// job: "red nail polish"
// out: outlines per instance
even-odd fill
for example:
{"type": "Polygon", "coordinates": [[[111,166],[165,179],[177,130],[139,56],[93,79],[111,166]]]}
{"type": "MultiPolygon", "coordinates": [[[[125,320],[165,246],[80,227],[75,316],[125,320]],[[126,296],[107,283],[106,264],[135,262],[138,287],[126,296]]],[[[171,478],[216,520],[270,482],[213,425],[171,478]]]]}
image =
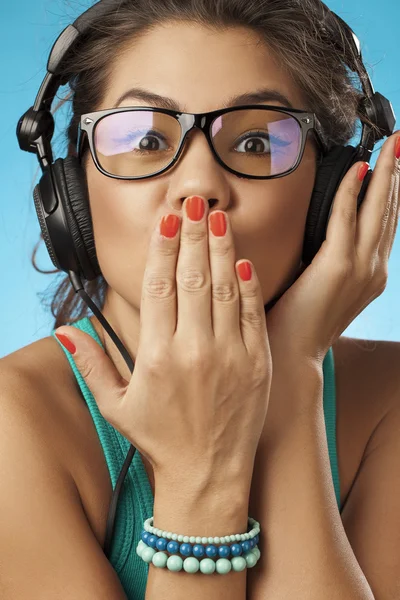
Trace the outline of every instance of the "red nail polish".
{"type": "Polygon", "coordinates": [[[251,264],[247,261],[240,263],[237,268],[240,276],[243,281],[248,281],[251,279],[252,275],[252,271],[251,264]]]}
{"type": "Polygon", "coordinates": [[[358,177],[359,181],[363,181],[366,175],[369,170],[370,166],[368,163],[363,163],[360,167],[358,173],[358,177]]]}
{"type": "Polygon", "coordinates": [[[60,342],[71,354],[75,354],[76,350],[76,347],[68,337],[62,334],[59,334],[55,333],[55,334],[57,338],[60,342]]]}

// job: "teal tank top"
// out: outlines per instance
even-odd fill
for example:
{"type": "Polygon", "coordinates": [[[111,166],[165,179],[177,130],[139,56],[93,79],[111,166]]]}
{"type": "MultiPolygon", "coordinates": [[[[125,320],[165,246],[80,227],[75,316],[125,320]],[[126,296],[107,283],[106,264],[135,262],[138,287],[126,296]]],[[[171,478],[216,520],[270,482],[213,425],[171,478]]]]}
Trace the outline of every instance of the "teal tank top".
{"type": "MultiPolygon", "coordinates": [[[[140,454],[137,449],[125,478],[118,504],[112,545],[109,559],[121,582],[128,600],[144,600],[149,567],[135,552],[143,527],[144,521],[153,515],[154,499],[150,483],[140,454]]],[[[72,355],[58,341],[52,330],[52,334],[64,351],[76,378],[95,425],[99,439],[103,449],[111,480],[113,490],[130,447],[131,443],[102,416],[93,396],[77,368],[72,355]]],[[[337,503],[340,510],[340,489],[336,450],[336,399],[333,352],[331,347],[324,360],[323,367],[324,383],[323,390],[324,412],[330,462],[337,503]]],[[[103,348],[101,341],[89,318],[85,317],[69,325],[80,329],[91,336],[103,348]]]]}

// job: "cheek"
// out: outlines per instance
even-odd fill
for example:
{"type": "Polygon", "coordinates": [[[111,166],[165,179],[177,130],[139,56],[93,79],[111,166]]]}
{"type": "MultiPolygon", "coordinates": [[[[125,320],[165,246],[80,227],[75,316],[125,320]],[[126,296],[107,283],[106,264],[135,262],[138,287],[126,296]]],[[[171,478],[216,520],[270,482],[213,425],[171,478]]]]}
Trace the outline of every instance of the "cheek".
{"type": "Polygon", "coordinates": [[[267,197],[257,213],[257,218],[252,217],[252,231],[248,238],[247,248],[242,247],[240,257],[247,257],[254,262],[259,277],[265,303],[282,288],[286,281],[292,279],[298,269],[302,253],[306,221],[312,193],[314,187],[316,172],[315,156],[311,153],[304,156],[302,163],[296,171],[287,177],[268,181],[267,197]]]}
{"type": "Polygon", "coordinates": [[[138,198],[137,191],[133,192],[132,183],[115,180],[104,176],[94,168],[94,170],[89,167],[87,171],[87,179],[89,191],[89,198],[97,256],[102,273],[109,286],[125,299],[129,304],[140,306],[141,284],[143,277],[151,232],[152,223],[150,217],[153,211],[145,210],[145,202],[135,202],[138,198]]]}

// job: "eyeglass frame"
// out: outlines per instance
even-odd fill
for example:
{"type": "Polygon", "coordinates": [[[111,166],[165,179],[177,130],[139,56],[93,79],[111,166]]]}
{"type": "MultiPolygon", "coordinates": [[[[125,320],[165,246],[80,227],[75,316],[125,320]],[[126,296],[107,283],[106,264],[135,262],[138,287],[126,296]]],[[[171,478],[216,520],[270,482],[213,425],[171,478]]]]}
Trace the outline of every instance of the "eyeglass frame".
{"type": "Polygon", "coordinates": [[[82,114],[78,128],[77,146],[78,150],[78,159],[81,160],[85,137],[88,141],[91,154],[96,167],[101,173],[108,177],[121,180],[140,180],[154,177],[163,173],[172,168],[178,161],[183,151],[187,137],[190,131],[196,127],[203,131],[214,157],[223,168],[241,178],[265,180],[287,176],[296,170],[300,164],[304,154],[308,133],[312,131],[320,151],[319,166],[327,153],[327,149],[316,128],[320,123],[315,113],[307,112],[302,109],[288,108],[271,105],[250,104],[224,108],[204,113],[189,113],[176,111],[164,108],[139,106],[128,106],[106,109],[82,114]],[[246,109],[257,109],[280,112],[291,116],[298,122],[301,128],[302,141],[297,161],[291,169],[277,175],[262,176],[246,175],[233,169],[224,163],[213,146],[210,130],[212,124],[216,118],[228,113],[246,109]],[[137,110],[163,113],[173,117],[179,122],[181,130],[181,137],[175,154],[170,163],[157,172],[142,176],[120,176],[109,173],[102,168],[97,157],[94,141],[94,131],[99,122],[104,118],[112,114],[122,112],[139,111],[137,110]]]}

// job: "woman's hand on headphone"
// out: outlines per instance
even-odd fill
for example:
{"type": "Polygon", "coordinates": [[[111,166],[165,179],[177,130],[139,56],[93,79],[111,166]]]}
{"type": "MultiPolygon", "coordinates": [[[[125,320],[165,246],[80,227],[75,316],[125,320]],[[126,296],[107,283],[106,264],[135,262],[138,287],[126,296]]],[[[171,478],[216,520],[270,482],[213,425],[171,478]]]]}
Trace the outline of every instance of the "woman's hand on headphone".
{"type": "Polygon", "coordinates": [[[368,163],[356,162],[344,178],[337,192],[327,230],[327,237],[312,262],[266,315],[269,340],[274,363],[274,373],[281,363],[285,367],[290,353],[297,360],[305,360],[321,366],[329,349],[349,325],[371,302],[382,294],[386,287],[388,276],[388,263],[394,240],[399,218],[399,198],[400,160],[395,157],[400,150],[399,130],[384,142],[364,200],[357,214],[357,200],[363,184],[358,177],[361,166],[368,163]]]}
{"type": "Polygon", "coordinates": [[[204,215],[199,222],[190,221],[185,213],[189,198],[183,206],[183,220],[173,217],[167,220],[166,227],[171,231],[175,218],[179,231],[173,238],[161,237],[158,225],[152,235],[143,283],[140,316],[140,337],[135,365],[129,383],[122,379],[112,362],[95,340],[77,328],[61,326],[56,333],[66,334],[76,346],[75,362],[96,400],[102,415],[148,459],[153,467],[156,481],[158,477],[180,485],[195,483],[205,489],[224,484],[229,493],[240,488],[247,498],[251,485],[254,460],[267,412],[272,375],[272,360],[268,339],[262,292],[253,266],[251,279],[243,282],[239,274],[243,260],[235,264],[235,254],[231,227],[226,213],[215,211],[212,216],[222,226],[221,217],[226,217],[226,235],[218,237],[208,232],[207,203],[202,199],[195,212],[205,207],[204,215]]]}

